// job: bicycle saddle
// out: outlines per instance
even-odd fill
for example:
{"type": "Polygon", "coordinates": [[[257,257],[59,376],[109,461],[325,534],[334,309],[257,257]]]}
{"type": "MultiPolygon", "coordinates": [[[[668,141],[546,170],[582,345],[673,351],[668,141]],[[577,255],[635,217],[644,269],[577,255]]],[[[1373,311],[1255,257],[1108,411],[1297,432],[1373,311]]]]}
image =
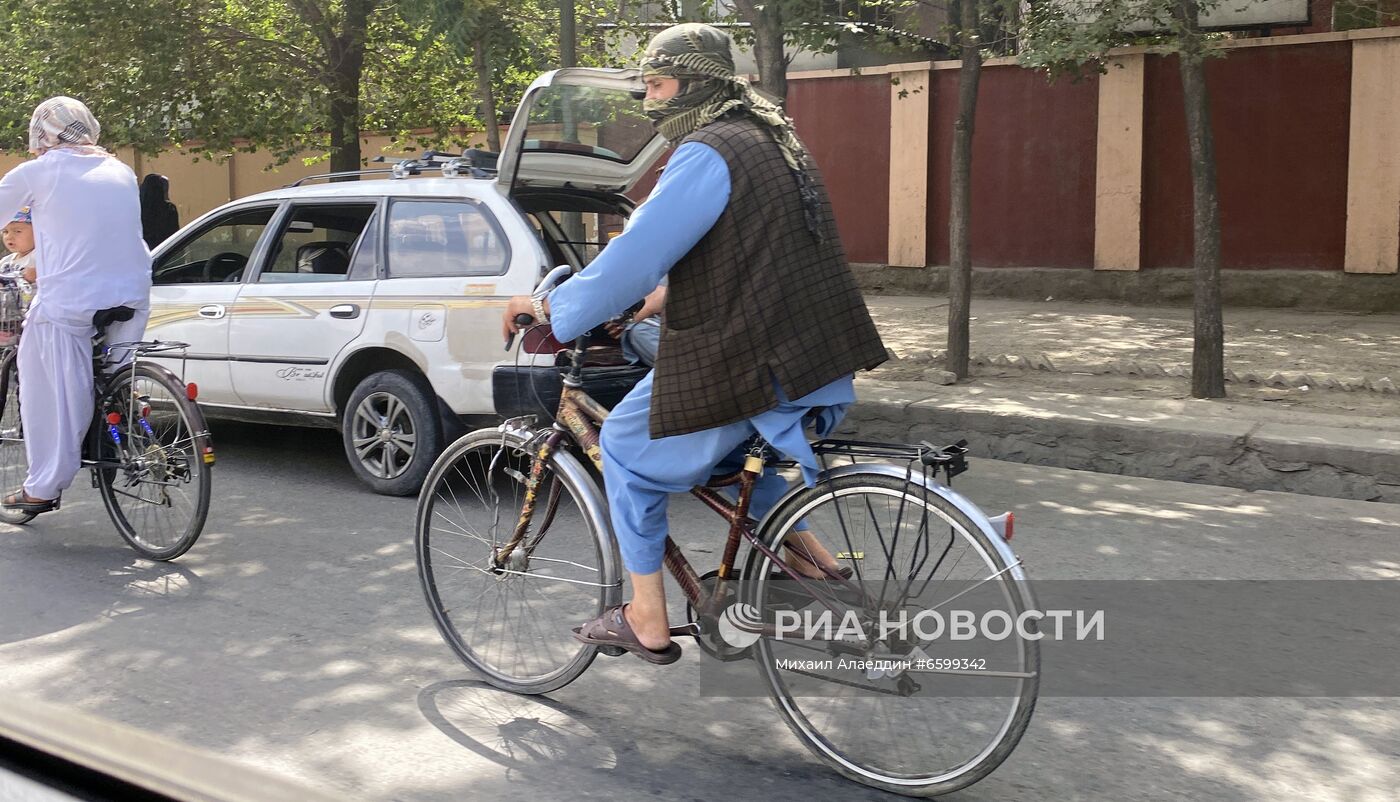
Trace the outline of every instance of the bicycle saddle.
{"type": "Polygon", "coordinates": [[[93,317],[93,325],[100,332],[114,323],[128,321],[134,317],[135,310],[126,306],[118,306],[97,311],[93,317]]]}

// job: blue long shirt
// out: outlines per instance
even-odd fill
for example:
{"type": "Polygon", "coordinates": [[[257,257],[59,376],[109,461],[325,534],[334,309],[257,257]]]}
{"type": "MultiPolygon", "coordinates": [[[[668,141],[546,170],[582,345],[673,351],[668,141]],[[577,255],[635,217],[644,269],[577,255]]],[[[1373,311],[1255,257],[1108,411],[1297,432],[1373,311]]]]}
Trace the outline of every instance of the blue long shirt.
{"type": "MultiPolygon", "coordinates": [[[[705,236],[726,208],[732,190],[728,167],[722,156],[708,145],[690,141],[676,149],[649,198],[636,208],[623,233],[613,239],[593,262],[549,294],[550,322],[555,336],[565,343],[618,314],[656,288],[675,264],[705,236]]],[[[799,399],[789,401],[778,387],[780,405],[748,420],[771,445],[801,465],[806,482],[813,483],[818,467],[803,430],[804,421],[813,416],[818,435],[826,435],[854,400],[853,379],[849,374],[799,399]]]]}

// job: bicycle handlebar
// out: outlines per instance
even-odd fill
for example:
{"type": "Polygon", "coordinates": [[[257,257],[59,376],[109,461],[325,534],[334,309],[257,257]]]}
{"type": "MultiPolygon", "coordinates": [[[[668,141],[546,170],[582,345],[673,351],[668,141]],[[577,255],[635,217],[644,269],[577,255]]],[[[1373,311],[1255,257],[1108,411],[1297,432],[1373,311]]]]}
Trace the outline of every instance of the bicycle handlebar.
{"type": "MultiPolygon", "coordinates": [[[[517,326],[524,327],[530,326],[535,322],[533,316],[522,313],[515,316],[514,321],[517,326]]],[[[506,341],[504,350],[508,352],[511,350],[516,335],[513,333],[508,336],[506,341]]]]}

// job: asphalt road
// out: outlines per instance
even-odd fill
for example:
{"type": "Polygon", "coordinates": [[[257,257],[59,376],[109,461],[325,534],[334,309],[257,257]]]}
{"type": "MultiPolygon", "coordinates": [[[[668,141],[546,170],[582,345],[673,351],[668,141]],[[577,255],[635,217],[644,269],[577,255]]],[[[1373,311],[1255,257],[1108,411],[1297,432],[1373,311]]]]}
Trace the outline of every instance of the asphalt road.
{"type": "MultiPolygon", "coordinates": [[[[655,668],[634,659],[599,659],[583,678],[548,698],[519,698],[482,685],[443,647],[420,596],[410,540],[414,500],[378,497],[362,489],[345,465],[335,433],[220,424],[214,505],[203,539],[174,565],[142,562],[117,538],[84,474],[59,511],[21,528],[0,527],[0,697],[16,694],[71,706],[154,732],[356,799],[670,799],[761,798],[783,800],[894,798],[846,782],[809,757],[764,701],[703,699],[695,693],[700,656],[689,653],[676,667],[655,668]]],[[[1022,745],[994,775],[950,800],[1104,799],[1391,800],[1400,784],[1400,699],[1085,699],[1043,698],[1022,745]]],[[[979,461],[959,487],[988,510],[1017,512],[1017,549],[1035,578],[1400,579],[1400,517],[1395,506],[1218,488],[979,461]]],[[[682,498],[673,515],[681,545],[713,543],[708,516],[682,498]]]]}

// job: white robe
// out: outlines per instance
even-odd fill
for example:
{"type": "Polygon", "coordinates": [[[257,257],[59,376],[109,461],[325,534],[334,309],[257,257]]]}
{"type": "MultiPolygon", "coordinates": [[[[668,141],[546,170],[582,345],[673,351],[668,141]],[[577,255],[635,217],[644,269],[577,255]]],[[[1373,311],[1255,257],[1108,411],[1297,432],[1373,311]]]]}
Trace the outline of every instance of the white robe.
{"type": "MultiPolygon", "coordinates": [[[[71,484],[80,468],[82,442],[90,427],[94,409],[92,339],[88,332],[76,333],[64,326],[32,319],[27,322],[20,342],[18,362],[21,416],[29,471],[23,490],[30,496],[39,499],[55,499],[71,484]]],[[[107,343],[123,343],[141,339],[150,312],[137,310],[132,320],[113,324],[107,330],[107,343]]]]}
{"type": "Polygon", "coordinates": [[[32,497],[50,500],[70,485],[79,467],[79,450],[91,420],[93,404],[91,345],[94,312],[123,304],[138,311],[133,320],[109,329],[109,342],[140,340],[149,314],[150,256],[143,239],[136,177],[129,167],[112,157],[57,149],[16,167],[0,179],[0,218],[8,220],[23,206],[30,206],[35,230],[39,294],[29,312],[19,351],[21,413],[30,472],[24,490],[32,497]]]}

